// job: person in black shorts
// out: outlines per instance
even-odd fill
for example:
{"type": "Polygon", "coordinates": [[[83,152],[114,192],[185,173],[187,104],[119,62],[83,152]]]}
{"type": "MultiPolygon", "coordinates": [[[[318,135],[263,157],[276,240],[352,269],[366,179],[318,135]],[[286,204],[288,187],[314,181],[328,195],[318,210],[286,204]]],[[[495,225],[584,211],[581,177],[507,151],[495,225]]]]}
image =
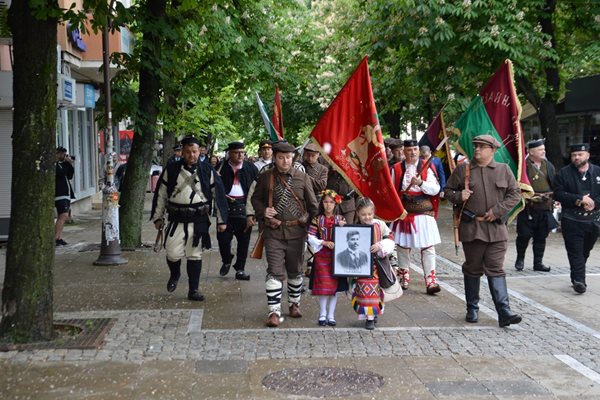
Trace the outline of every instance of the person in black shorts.
{"type": "Polygon", "coordinates": [[[74,175],[73,158],[67,154],[67,150],[63,147],[59,146],[56,151],[56,155],[57,159],[56,164],[55,199],[55,205],[57,212],[57,218],[55,226],[55,242],[56,246],[63,246],[68,244],[61,237],[65,222],[68,221],[71,199],[75,198],[73,189],[70,182],[74,175]]]}

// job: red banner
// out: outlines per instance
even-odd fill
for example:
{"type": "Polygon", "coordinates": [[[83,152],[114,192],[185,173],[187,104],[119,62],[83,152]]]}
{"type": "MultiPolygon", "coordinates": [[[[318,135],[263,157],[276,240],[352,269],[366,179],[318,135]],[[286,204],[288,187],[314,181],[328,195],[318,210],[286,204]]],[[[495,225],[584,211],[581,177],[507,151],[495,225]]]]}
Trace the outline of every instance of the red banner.
{"type": "Polygon", "coordinates": [[[279,92],[277,84],[276,86],[275,92],[274,107],[274,111],[272,119],[272,123],[278,136],[279,140],[283,140],[284,136],[283,125],[282,110],[279,92]]]}
{"type": "Polygon", "coordinates": [[[441,110],[430,124],[426,131],[418,143],[419,146],[428,145],[433,153],[431,154],[441,159],[444,168],[445,177],[449,177],[455,167],[451,152],[447,140],[441,149],[436,150],[446,135],[446,134],[442,111],[441,110]]]}
{"type": "Polygon", "coordinates": [[[376,215],[383,220],[390,221],[403,218],[406,214],[391,179],[373,95],[367,61],[365,57],[325,112],[311,133],[314,142],[323,149],[321,153],[332,167],[339,171],[353,188],[361,195],[372,199],[376,207],[376,215]]]}
{"type": "Polygon", "coordinates": [[[482,89],[480,93],[488,115],[500,137],[503,141],[509,153],[517,166],[517,180],[522,190],[533,192],[527,176],[525,167],[524,140],[520,123],[521,105],[516,94],[513,80],[512,61],[506,60],[482,89]]]}

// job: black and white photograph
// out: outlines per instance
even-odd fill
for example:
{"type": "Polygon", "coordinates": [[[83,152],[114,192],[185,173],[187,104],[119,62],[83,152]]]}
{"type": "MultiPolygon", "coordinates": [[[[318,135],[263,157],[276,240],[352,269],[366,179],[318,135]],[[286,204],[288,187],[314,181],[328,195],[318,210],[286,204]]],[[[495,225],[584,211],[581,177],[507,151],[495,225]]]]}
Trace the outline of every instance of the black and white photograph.
{"type": "Polygon", "coordinates": [[[334,276],[365,277],[371,276],[371,272],[372,260],[370,250],[372,239],[372,226],[368,225],[347,225],[334,227],[333,237],[334,243],[334,276]]]}

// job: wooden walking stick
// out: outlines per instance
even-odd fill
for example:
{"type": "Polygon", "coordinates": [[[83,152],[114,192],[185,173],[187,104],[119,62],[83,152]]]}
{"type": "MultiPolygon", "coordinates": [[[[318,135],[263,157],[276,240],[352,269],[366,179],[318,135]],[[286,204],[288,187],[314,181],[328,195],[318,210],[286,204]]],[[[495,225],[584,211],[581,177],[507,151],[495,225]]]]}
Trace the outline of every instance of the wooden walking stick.
{"type": "MultiPolygon", "coordinates": [[[[454,213],[453,218],[454,239],[455,247],[455,253],[458,257],[459,241],[460,243],[459,236],[459,226],[461,221],[461,217],[468,200],[464,201],[458,213],[454,213]]],[[[470,182],[470,165],[465,162],[465,180],[464,189],[468,189],[470,182]]]]}
{"type": "MultiPolygon", "coordinates": [[[[263,225],[263,229],[259,231],[259,235],[251,252],[249,257],[256,259],[261,259],[263,255],[264,243],[263,232],[265,228],[263,225]]],[[[269,177],[268,200],[268,207],[273,207],[273,200],[274,172],[276,171],[271,171],[271,176],[269,177]]]]}

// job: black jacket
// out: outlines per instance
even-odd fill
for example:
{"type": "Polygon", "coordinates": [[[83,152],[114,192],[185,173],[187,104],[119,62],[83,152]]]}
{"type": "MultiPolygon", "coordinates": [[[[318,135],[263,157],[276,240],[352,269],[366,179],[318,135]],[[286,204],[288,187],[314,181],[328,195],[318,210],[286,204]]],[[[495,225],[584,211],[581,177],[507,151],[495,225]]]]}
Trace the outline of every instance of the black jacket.
{"type": "MultiPolygon", "coordinates": [[[[258,174],[258,170],[256,166],[249,162],[243,161],[242,168],[238,172],[238,178],[243,191],[245,196],[247,196],[250,186],[258,174]]],[[[222,181],[224,186],[224,190],[226,194],[230,192],[233,184],[234,176],[233,169],[230,164],[225,160],[220,171],[222,181]]]]}
{"type": "MultiPolygon", "coordinates": [[[[559,170],[555,177],[553,184],[554,190],[554,199],[561,203],[562,210],[567,212],[581,209],[577,204],[582,198],[584,189],[581,178],[581,174],[572,163],[559,170]]],[[[591,190],[590,197],[595,201],[595,210],[600,210],[600,167],[593,164],[589,164],[588,174],[589,173],[591,190]]]]}
{"type": "Polygon", "coordinates": [[[55,199],[58,200],[59,198],[66,199],[73,199],[75,198],[73,189],[70,182],[74,175],[74,168],[72,164],[66,161],[59,161],[55,163],[56,169],[55,192],[55,199]]]}

